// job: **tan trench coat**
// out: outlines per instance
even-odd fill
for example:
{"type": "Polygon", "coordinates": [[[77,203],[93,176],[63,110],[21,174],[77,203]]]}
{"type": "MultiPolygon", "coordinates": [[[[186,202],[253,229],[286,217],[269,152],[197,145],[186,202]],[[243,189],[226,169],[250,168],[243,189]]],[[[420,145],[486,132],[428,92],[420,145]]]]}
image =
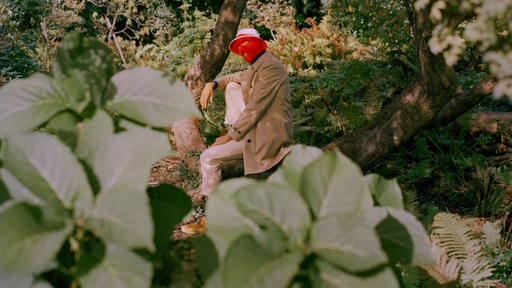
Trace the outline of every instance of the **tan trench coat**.
{"type": "Polygon", "coordinates": [[[246,107],[244,111],[228,132],[229,136],[236,141],[243,141],[243,154],[245,175],[259,173],[268,170],[280,162],[290,150],[293,138],[293,124],[291,111],[289,77],[284,65],[267,50],[247,71],[222,76],[215,80],[218,84],[217,89],[225,89],[228,82],[235,82],[241,85],[246,107]]]}

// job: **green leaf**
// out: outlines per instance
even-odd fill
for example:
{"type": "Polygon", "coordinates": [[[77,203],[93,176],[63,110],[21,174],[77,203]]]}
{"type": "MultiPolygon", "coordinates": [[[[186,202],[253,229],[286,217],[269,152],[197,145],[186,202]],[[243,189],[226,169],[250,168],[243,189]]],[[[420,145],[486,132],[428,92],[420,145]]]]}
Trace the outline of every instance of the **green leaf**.
{"type": "Polygon", "coordinates": [[[4,138],[8,133],[17,132],[27,132],[39,126],[49,119],[58,112],[68,108],[68,102],[63,92],[52,78],[43,74],[36,74],[26,79],[16,80],[10,82],[5,86],[0,89],[0,138],[4,138]]]}
{"type": "Polygon", "coordinates": [[[316,160],[305,167],[304,171],[301,178],[301,188],[304,195],[312,209],[314,214],[319,218],[331,215],[338,215],[346,217],[353,217],[360,214],[374,205],[369,191],[361,171],[358,166],[339,151],[332,151],[321,156],[316,160]]]}
{"type": "Polygon", "coordinates": [[[377,235],[371,226],[360,220],[356,219],[352,216],[346,220],[340,217],[334,217],[322,218],[317,221],[312,228],[310,245],[313,251],[323,259],[350,272],[362,272],[375,268],[380,265],[387,263],[387,257],[380,247],[381,243],[377,235]]]}
{"type": "Polygon", "coordinates": [[[224,287],[223,281],[222,278],[223,272],[222,267],[218,267],[218,269],[213,272],[206,280],[205,285],[204,283],[203,288],[215,288],[224,287]]]}
{"type": "Polygon", "coordinates": [[[324,153],[318,148],[310,146],[298,145],[294,145],[291,152],[286,156],[280,168],[272,175],[268,178],[268,182],[269,182],[287,185],[291,187],[296,191],[301,191],[300,187],[302,174],[304,167],[310,163],[318,158],[318,157],[324,153]]]}
{"type": "Polygon", "coordinates": [[[14,273],[7,273],[3,271],[0,271],[0,287],[7,287],[28,288],[32,287],[32,284],[34,280],[34,276],[29,273],[28,274],[14,273]]]}
{"type": "Polygon", "coordinates": [[[55,135],[64,143],[72,149],[76,146],[78,134],[78,128],[80,120],[77,115],[68,111],[64,111],[56,115],[49,120],[46,126],[46,130],[55,135]]]}
{"type": "Polygon", "coordinates": [[[123,288],[133,288],[150,287],[152,276],[152,269],[151,264],[130,250],[109,243],[106,248],[105,256],[101,262],[87,273],[83,275],[79,275],[79,281],[82,288],[95,288],[100,287],[123,288]]]}
{"type": "Polygon", "coordinates": [[[258,233],[260,228],[250,219],[243,215],[236,207],[234,195],[243,187],[256,183],[256,180],[245,178],[235,178],[221,182],[212,195],[209,197],[206,208],[206,213],[208,221],[208,228],[206,233],[213,241],[221,259],[223,258],[230,244],[242,235],[248,233],[258,233]]]}
{"type": "Polygon", "coordinates": [[[163,133],[141,128],[116,134],[108,139],[98,147],[94,153],[94,157],[92,167],[98,177],[102,190],[108,190],[115,186],[128,187],[141,192],[145,190],[152,165],[161,159],[171,154],[171,148],[167,138],[163,133]]]}
{"type": "Polygon", "coordinates": [[[240,211],[256,223],[263,230],[267,230],[272,236],[271,242],[275,244],[280,241],[284,243],[289,242],[289,247],[303,247],[306,240],[306,236],[311,224],[309,209],[299,193],[292,190],[286,187],[269,183],[259,183],[252,185],[243,187],[236,195],[236,204],[240,211]]]}
{"type": "Polygon", "coordinates": [[[106,242],[111,241],[123,247],[130,248],[145,248],[151,251],[155,250],[153,239],[154,227],[152,221],[148,196],[144,192],[129,186],[115,186],[108,190],[104,190],[96,197],[96,201],[90,216],[84,220],[94,230],[96,234],[106,242]]]}
{"type": "Polygon", "coordinates": [[[410,261],[410,265],[430,265],[434,264],[434,259],[431,248],[427,241],[428,237],[424,227],[413,215],[403,210],[390,207],[376,207],[367,213],[367,222],[371,225],[375,227],[380,237],[386,236],[388,242],[394,243],[392,247],[396,249],[387,250],[387,253],[409,253],[412,257],[410,261]],[[395,219],[391,222],[389,218],[395,219]],[[404,235],[406,232],[407,236],[404,235]]]}
{"type": "Polygon", "coordinates": [[[11,174],[7,169],[0,169],[0,175],[5,183],[7,191],[13,191],[11,196],[9,197],[15,200],[26,202],[35,205],[43,205],[43,201],[38,197],[33,194],[33,193],[20,183],[18,179],[11,174]]]}
{"type": "Polygon", "coordinates": [[[171,238],[175,226],[180,223],[192,208],[192,204],[189,196],[182,190],[172,185],[164,184],[155,187],[150,187],[147,191],[150,199],[153,223],[155,227],[154,240],[156,246],[157,252],[164,253],[171,238]]]}
{"type": "MultiPolygon", "coordinates": [[[[56,207],[64,207],[65,209],[74,210],[75,215],[82,215],[87,214],[92,205],[92,199],[93,195],[84,170],[78,161],[71,152],[69,148],[53,137],[46,134],[38,133],[22,134],[12,135],[5,140],[3,150],[4,167],[12,173],[20,183],[31,191],[35,195],[47,203],[56,207]]],[[[17,191],[9,191],[13,194],[17,191]]]]}
{"type": "Polygon", "coordinates": [[[376,205],[383,206],[389,206],[403,209],[403,200],[401,190],[398,184],[396,179],[388,180],[382,176],[375,174],[370,174],[365,176],[365,179],[368,184],[369,188],[376,200],[376,205]]]}
{"type": "Polygon", "coordinates": [[[402,224],[394,218],[388,215],[374,228],[381,239],[382,247],[388,256],[390,262],[400,264],[405,266],[410,264],[412,260],[413,248],[414,244],[408,232],[402,224]]]}
{"type": "Polygon", "coordinates": [[[319,269],[319,277],[316,287],[329,288],[348,287],[367,288],[384,287],[389,288],[400,287],[399,283],[391,269],[387,268],[374,275],[361,277],[356,275],[347,273],[335,267],[324,261],[318,261],[317,265],[319,269]]]}
{"type": "Polygon", "coordinates": [[[299,270],[299,265],[304,257],[299,253],[274,254],[261,245],[249,235],[244,235],[231,245],[225,259],[223,273],[224,271],[223,280],[225,287],[252,287],[256,288],[263,287],[271,287],[276,288],[283,287],[288,287],[293,277],[299,270]]]}
{"type": "Polygon", "coordinates": [[[165,127],[180,119],[192,116],[200,116],[199,112],[188,89],[182,82],[172,78],[164,76],[162,72],[145,67],[140,67],[122,71],[115,75],[112,80],[115,85],[117,90],[113,100],[106,104],[108,108],[115,111],[125,117],[154,127],[165,127]]]}
{"type": "Polygon", "coordinates": [[[11,287],[20,288],[54,288],[49,283],[39,280],[35,280],[34,276],[29,274],[15,273],[5,273],[0,270],[0,287],[4,287],[7,288],[11,287]]]}
{"type": "Polygon", "coordinates": [[[73,230],[72,224],[70,220],[63,217],[51,217],[43,215],[50,208],[46,207],[43,208],[22,202],[9,201],[3,204],[0,208],[0,244],[0,271],[19,273],[40,273],[50,268],[52,262],[63,243],[73,230]]]}
{"type": "Polygon", "coordinates": [[[216,270],[219,266],[219,261],[217,252],[212,241],[206,235],[202,235],[198,237],[193,237],[189,238],[195,250],[195,261],[196,267],[198,274],[203,278],[201,279],[206,279],[212,275],[216,270]]]}
{"type": "Polygon", "coordinates": [[[79,258],[77,262],[76,275],[86,275],[104,260],[106,252],[106,245],[102,240],[95,237],[87,236],[87,240],[82,242],[80,246],[80,251],[79,258]]]}
{"type": "Polygon", "coordinates": [[[91,119],[87,119],[84,121],[79,129],[78,139],[76,149],[76,154],[79,158],[83,159],[90,165],[92,164],[95,153],[101,145],[104,145],[114,134],[114,126],[112,117],[103,110],[98,109],[91,119]]]}
{"type": "Polygon", "coordinates": [[[55,55],[54,70],[55,77],[66,92],[76,112],[81,113],[92,102],[98,107],[102,107],[106,101],[111,98],[108,93],[111,78],[114,74],[114,69],[110,49],[97,39],[93,37],[86,37],[78,33],[70,33],[60,44],[55,55]]]}

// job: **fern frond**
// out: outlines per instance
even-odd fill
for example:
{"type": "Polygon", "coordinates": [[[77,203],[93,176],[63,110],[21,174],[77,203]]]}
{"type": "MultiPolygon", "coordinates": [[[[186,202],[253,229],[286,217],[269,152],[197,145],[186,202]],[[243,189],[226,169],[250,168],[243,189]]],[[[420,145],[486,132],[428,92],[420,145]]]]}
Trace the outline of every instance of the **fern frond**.
{"type": "Polygon", "coordinates": [[[485,244],[487,247],[491,247],[496,248],[500,246],[501,238],[501,232],[503,225],[503,224],[506,219],[505,217],[502,218],[494,222],[486,221],[482,226],[482,230],[484,233],[482,236],[485,244]]]}
{"type": "Polygon", "coordinates": [[[442,213],[438,213],[435,217],[432,225],[433,229],[432,235],[439,241],[441,247],[447,248],[448,256],[461,260],[468,258],[468,253],[466,249],[468,242],[472,241],[471,236],[472,230],[466,225],[465,225],[460,216],[456,214],[442,213]]]}
{"type": "Polygon", "coordinates": [[[487,279],[492,276],[492,273],[494,270],[489,260],[481,253],[477,254],[463,261],[462,268],[464,273],[461,273],[461,282],[464,284],[473,284],[473,287],[489,287],[493,286],[492,281],[487,279]]]}
{"type": "Polygon", "coordinates": [[[448,280],[437,267],[424,265],[420,267],[424,270],[423,271],[430,277],[423,284],[422,288],[431,288],[448,287],[452,286],[454,282],[448,280]]]}
{"type": "Polygon", "coordinates": [[[459,215],[446,213],[438,213],[434,218],[432,226],[434,229],[431,234],[432,248],[435,254],[439,271],[448,271],[452,273],[460,273],[460,280],[462,284],[470,284],[474,287],[492,287],[492,282],[487,278],[491,277],[494,269],[490,260],[484,251],[484,244],[483,239],[487,232],[491,235],[499,233],[494,225],[485,224],[489,221],[484,221],[480,218],[466,219],[462,219],[459,215]],[[479,233],[475,233],[477,229],[479,233]]]}
{"type": "Polygon", "coordinates": [[[431,246],[436,263],[436,272],[441,275],[436,275],[435,279],[436,279],[438,283],[445,284],[456,282],[458,278],[461,265],[457,259],[458,258],[448,257],[448,248],[440,246],[439,240],[432,236],[431,237],[431,246]]]}

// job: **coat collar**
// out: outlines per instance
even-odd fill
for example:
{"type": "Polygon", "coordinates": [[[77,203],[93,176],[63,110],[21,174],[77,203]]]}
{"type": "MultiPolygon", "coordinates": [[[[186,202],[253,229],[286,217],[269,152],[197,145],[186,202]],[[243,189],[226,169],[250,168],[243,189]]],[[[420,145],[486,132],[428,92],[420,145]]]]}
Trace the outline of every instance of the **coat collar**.
{"type": "Polygon", "coordinates": [[[269,52],[265,50],[262,54],[258,56],[258,57],[251,65],[252,70],[257,71],[263,62],[265,62],[265,59],[267,59],[273,55],[269,52]]]}

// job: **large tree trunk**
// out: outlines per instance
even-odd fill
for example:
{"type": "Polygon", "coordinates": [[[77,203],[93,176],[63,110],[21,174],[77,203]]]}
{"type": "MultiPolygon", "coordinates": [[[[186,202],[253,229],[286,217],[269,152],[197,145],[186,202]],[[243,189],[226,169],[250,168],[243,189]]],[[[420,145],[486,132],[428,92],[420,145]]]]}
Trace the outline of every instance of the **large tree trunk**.
{"type": "MultiPolygon", "coordinates": [[[[220,11],[213,34],[212,40],[201,54],[199,60],[192,69],[188,72],[184,78],[185,83],[192,93],[196,104],[205,83],[212,80],[221,70],[229,54],[228,46],[230,42],[235,36],[245,7],[248,0],[225,0],[220,11]]],[[[175,147],[181,157],[183,157],[192,170],[198,168],[194,164],[194,160],[187,157],[193,151],[203,151],[206,147],[204,140],[199,131],[198,118],[188,118],[176,122],[172,125],[171,130],[175,147]]]]}
{"type": "Polygon", "coordinates": [[[457,86],[454,69],[446,64],[442,55],[434,55],[429,51],[428,40],[432,33],[433,25],[428,17],[428,11],[416,12],[409,2],[412,23],[414,31],[417,58],[419,70],[418,81],[412,84],[396,99],[382,110],[369,125],[356,132],[337,139],[325,147],[324,150],[330,150],[336,147],[361,166],[364,171],[377,165],[399,146],[409,141],[430,123],[457,93],[457,86]]]}

